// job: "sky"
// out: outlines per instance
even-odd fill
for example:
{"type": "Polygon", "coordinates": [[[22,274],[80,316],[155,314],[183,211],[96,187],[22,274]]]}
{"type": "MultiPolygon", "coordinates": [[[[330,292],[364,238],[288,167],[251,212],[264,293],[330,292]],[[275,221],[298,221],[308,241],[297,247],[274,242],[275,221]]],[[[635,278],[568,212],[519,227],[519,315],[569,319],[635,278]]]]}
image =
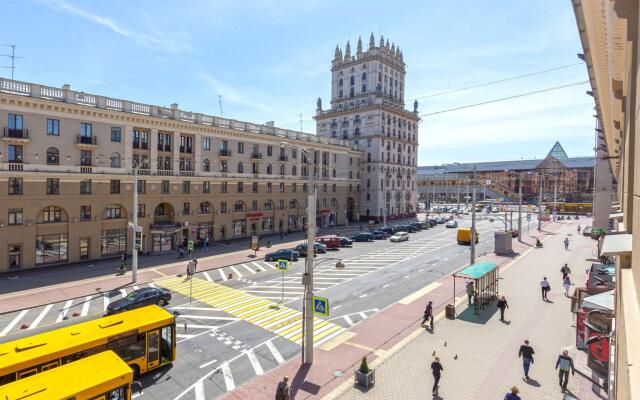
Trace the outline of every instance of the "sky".
{"type": "MultiPolygon", "coordinates": [[[[348,39],[354,44],[361,35],[365,44],[373,31],[377,43],[380,33],[402,49],[407,66],[405,107],[410,108],[417,97],[422,118],[419,129],[419,166],[445,163],[543,158],[558,140],[570,157],[593,155],[594,127],[593,98],[587,95],[588,83],[450,112],[445,110],[588,80],[586,69],[576,55],[582,51],[570,0],[505,1],[501,0],[382,1],[286,0],[121,1],[23,0],[3,4],[4,18],[0,28],[0,44],[17,44],[15,79],[59,87],[66,83],[76,90],[157,105],[179,104],[180,109],[258,123],[273,121],[280,127],[299,130],[301,114],[303,131],[315,132],[314,112],[318,95],[327,105],[330,100],[330,64],[337,44],[344,48],[348,39]],[[466,87],[565,66],[570,67],[444,95],[437,94],[466,87]]],[[[0,76],[10,77],[10,69],[2,68],[0,76]]],[[[2,57],[0,66],[8,66],[11,60],[2,57]]],[[[2,47],[0,53],[7,54],[11,49],[2,47]]]]}

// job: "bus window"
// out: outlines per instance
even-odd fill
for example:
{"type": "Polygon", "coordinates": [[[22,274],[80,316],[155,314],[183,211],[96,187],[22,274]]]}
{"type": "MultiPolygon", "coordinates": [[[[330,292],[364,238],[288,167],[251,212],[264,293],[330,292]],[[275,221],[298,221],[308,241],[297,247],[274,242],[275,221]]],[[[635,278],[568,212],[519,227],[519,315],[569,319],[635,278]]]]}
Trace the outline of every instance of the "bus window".
{"type": "Polygon", "coordinates": [[[125,400],[126,398],[126,390],[125,386],[120,388],[116,389],[107,393],[107,400],[125,400]]]}
{"type": "Polygon", "coordinates": [[[148,351],[147,355],[148,367],[150,369],[156,367],[159,363],[159,331],[148,332],[148,351]]]}
{"type": "Polygon", "coordinates": [[[173,326],[167,326],[162,328],[161,341],[160,345],[161,355],[161,365],[172,361],[173,357],[173,326]]]}
{"type": "Polygon", "coordinates": [[[140,334],[135,334],[113,341],[108,344],[108,348],[114,350],[124,361],[128,361],[145,356],[145,343],[146,337],[144,333],[140,334]]]}
{"type": "Polygon", "coordinates": [[[20,379],[34,375],[37,373],[37,368],[33,368],[31,369],[19,372],[18,375],[18,379],[20,379]]]}
{"type": "Polygon", "coordinates": [[[41,372],[43,372],[56,367],[59,365],[57,359],[56,361],[46,364],[44,364],[41,368],[41,372]]]}

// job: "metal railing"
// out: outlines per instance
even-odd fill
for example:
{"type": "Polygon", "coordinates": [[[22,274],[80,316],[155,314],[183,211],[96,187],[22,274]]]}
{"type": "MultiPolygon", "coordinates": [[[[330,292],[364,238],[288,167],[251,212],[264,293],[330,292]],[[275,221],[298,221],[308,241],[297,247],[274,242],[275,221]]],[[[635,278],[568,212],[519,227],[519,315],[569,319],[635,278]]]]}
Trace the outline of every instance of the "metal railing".
{"type": "Polygon", "coordinates": [[[5,127],[4,130],[4,137],[9,138],[20,138],[27,139],[29,138],[29,134],[27,129],[16,129],[5,127]]]}
{"type": "Polygon", "coordinates": [[[97,145],[97,137],[95,136],[89,136],[77,135],[76,139],[76,143],[78,144],[82,144],[97,145]]]}

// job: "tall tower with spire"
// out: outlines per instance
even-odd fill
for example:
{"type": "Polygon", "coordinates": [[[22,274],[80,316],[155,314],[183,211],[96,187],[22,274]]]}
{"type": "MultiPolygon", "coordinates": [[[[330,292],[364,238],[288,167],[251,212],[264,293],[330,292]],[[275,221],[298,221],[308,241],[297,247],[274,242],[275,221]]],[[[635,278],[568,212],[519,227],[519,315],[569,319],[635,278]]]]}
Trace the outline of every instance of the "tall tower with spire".
{"type": "Polygon", "coordinates": [[[347,42],[343,56],[342,48],[337,44],[331,67],[332,77],[330,109],[318,108],[315,118],[317,134],[346,141],[360,146],[364,152],[360,163],[361,187],[358,200],[361,220],[391,220],[415,214],[417,209],[416,178],[419,115],[417,101],[413,103],[412,111],[405,109],[405,82],[406,66],[400,47],[381,36],[378,47],[372,32],[367,50],[363,50],[362,39],[358,38],[355,55],[351,55],[351,44],[347,42]]]}

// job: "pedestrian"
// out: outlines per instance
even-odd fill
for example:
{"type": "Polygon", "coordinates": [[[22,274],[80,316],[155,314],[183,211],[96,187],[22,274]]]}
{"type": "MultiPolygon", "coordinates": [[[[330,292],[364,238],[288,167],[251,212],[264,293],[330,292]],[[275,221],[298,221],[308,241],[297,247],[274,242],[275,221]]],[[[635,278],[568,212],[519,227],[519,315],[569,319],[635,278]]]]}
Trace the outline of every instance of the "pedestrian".
{"type": "Polygon", "coordinates": [[[565,238],[564,242],[565,250],[568,250],[569,244],[569,239],[567,238],[565,238]]]}
{"type": "Polygon", "coordinates": [[[571,272],[570,268],[569,268],[567,263],[565,263],[563,267],[560,270],[562,274],[562,279],[564,280],[571,272]]]}
{"type": "Polygon", "coordinates": [[[193,267],[194,273],[197,271],[198,260],[197,259],[193,259],[194,269],[193,267]]]}
{"type": "Polygon", "coordinates": [[[208,251],[209,249],[209,245],[210,241],[209,236],[207,236],[204,241],[205,251],[208,251]]]}
{"type": "Polygon", "coordinates": [[[275,400],[289,400],[290,398],[290,387],[288,383],[289,378],[288,376],[284,376],[282,381],[278,383],[276,391],[275,400]]]}
{"type": "Polygon", "coordinates": [[[194,273],[195,267],[193,260],[190,260],[187,265],[187,277],[190,278],[192,277],[194,273]]]}
{"type": "Polygon", "coordinates": [[[523,359],[523,368],[525,375],[525,380],[529,380],[529,373],[530,365],[534,362],[533,355],[535,352],[532,346],[530,346],[529,341],[525,339],[524,343],[520,347],[519,351],[518,356],[523,359]]]}
{"type": "Polygon", "coordinates": [[[132,381],[131,385],[130,385],[132,395],[136,390],[139,396],[140,395],[142,394],[142,385],[140,381],[132,381]]]}
{"type": "Polygon", "coordinates": [[[582,225],[578,224],[577,229],[578,234],[580,234],[581,230],[581,226],[582,225]]]}
{"type": "Polygon", "coordinates": [[[569,376],[569,371],[573,375],[575,375],[575,370],[572,358],[568,354],[568,350],[563,350],[562,354],[558,357],[555,368],[557,371],[559,367],[559,384],[563,392],[565,392],[567,387],[569,376]]]}
{"type": "Polygon", "coordinates": [[[178,259],[180,259],[184,258],[184,250],[183,246],[179,246],[178,251],[178,259]]]}
{"type": "Polygon", "coordinates": [[[520,400],[522,399],[518,396],[519,390],[517,387],[518,386],[513,386],[512,388],[511,386],[510,392],[505,395],[504,400],[520,400]]]}
{"type": "Polygon", "coordinates": [[[433,318],[433,310],[432,301],[429,301],[426,307],[424,313],[424,317],[421,326],[424,327],[426,320],[427,322],[430,318],[430,326],[432,329],[434,325],[433,318]]]}
{"type": "Polygon", "coordinates": [[[439,384],[438,386],[441,377],[441,373],[443,370],[443,368],[441,363],[439,357],[436,356],[431,364],[432,373],[434,378],[434,384],[432,390],[433,395],[438,393],[439,384]]]}
{"type": "Polygon", "coordinates": [[[542,281],[540,283],[542,294],[542,299],[544,300],[548,300],[547,295],[550,290],[550,285],[545,276],[542,281]]]}
{"type": "Polygon", "coordinates": [[[280,231],[280,240],[282,240],[284,235],[282,231],[280,231]]]}
{"type": "Polygon", "coordinates": [[[563,286],[565,290],[565,295],[566,297],[570,297],[569,294],[571,283],[569,276],[566,276],[563,281],[563,286]]]}
{"type": "Polygon", "coordinates": [[[504,321],[504,313],[506,308],[509,308],[508,304],[506,300],[505,296],[502,296],[500,300],[497,302],[497,306],[500,310],[500,321],[504,321]]]}
{"type": "Polygon", "coordinates": [[[468,298],[468,304],[469,306],[472,305],[473,298],[475,293],[474,284],[474,283],[470,281],[466,285],[466,291],[468,298]]]}

